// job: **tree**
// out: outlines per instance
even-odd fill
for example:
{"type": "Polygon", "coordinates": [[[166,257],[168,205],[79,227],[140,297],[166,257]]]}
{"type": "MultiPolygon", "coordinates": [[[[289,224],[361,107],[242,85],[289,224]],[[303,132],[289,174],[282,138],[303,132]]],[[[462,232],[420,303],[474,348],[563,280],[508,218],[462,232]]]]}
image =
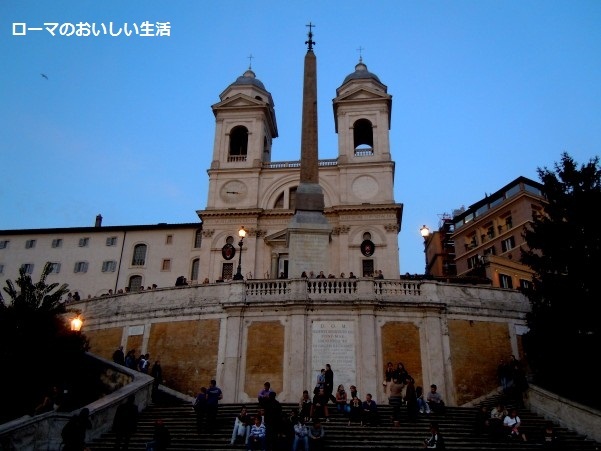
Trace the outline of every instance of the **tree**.
{"type": "Polygon", "coordinates": [[[34,407],[54,384],[63,387],[69,384],[82,364],[87,346],[87,341],[84,335],[72,332],[65,318],[66,308],[60,299],[69,292],[67,284],[47,284],[46,280],[52,269],[52,265],[47,263],[38,282],[34,283],[29,275],[21,267],[16,283],[8,279],[3,289],[10,299],[7,303],[0,295],[0,358],[3,364],[3,369],[0,373],[0,385],[3,389],[3,398],[0,404],[0,422],[26,414],[32,413],[34,407]]]}
{"type": "Polygon", "coordinates": [[[601,374],[593,360],[601,344],[601,286],[596,279],[601,273],[601,228],[597,219],[598,209],[601,204],[601,170],[598,156],[580,167],[567,153],[562,153],[561,162],[555,164],[554,171],[539,168],[538,172],[547,201],[543,214],[533,218],[532,227],[526,228],[523,235],[529,250],[522,252],[521,261],[535,271],[532,288],[527,292],[532,307],[527,319],[529,331],[524,340],[529,362],[535,373],[535,382],[549,389],[577,400],[601,406],[601,396],[599,390],[582,390],[581,384],[575,384],[573,375],[586,376],[586,380],[599,380],[592,373],[601,374]],[[595,400],[589,399],[593,395],[597,396],[595,400]],[[588,399],[582,399],[583,393],[588,399]]]}

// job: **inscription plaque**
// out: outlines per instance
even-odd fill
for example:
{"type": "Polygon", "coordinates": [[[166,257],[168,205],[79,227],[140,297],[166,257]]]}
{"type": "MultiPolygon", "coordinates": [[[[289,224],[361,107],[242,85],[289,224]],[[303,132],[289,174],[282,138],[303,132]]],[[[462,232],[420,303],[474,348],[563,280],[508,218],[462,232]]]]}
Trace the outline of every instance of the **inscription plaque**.
{"type": "Polygon", "coordinates": [[[343,384],[348,395],[350,396],[349,385],[357,385],[356,376],[356,366],[355,323],[351,321],[314,321],[312,325],[312,385],[311,389],[315,388],[317,377],[320,371],[326,364],[330,364],[334,373],[334,395],[339,384],[343,384]]]}

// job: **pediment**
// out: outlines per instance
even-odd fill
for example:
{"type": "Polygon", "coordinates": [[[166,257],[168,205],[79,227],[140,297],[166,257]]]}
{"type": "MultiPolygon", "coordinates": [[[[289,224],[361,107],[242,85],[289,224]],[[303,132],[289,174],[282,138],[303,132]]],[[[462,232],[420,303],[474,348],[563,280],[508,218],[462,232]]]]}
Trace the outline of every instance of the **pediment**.
{"type": "Polygon", "coordinates": [[[278,245],[287,245],[287,238],[288,232],[287,228],[282,230],[278,231],[271,234],[265,237],[264,240],[267,244],[271,246],[278,245]]]}
{"type": "Polygon", "coordinates": [[[234,108],[255,107],[265,107],[265,102],[261,100],[253,98],[249,96],[244,94],[239,93],[229,97],[225,98],[224,100],[213,105],[212,106],[213,109],[227,108],[236,107],[234,108]]]}
{"type": "Polygon", "coordinates": [[[366,88],[365,86],[359,86],[352,90],[346,91],[334,99],[335,102],[353,101],[360,100],[364,101],[367,100],[388,100],[392,97],[385,92],[379,90],[366,88]]]}

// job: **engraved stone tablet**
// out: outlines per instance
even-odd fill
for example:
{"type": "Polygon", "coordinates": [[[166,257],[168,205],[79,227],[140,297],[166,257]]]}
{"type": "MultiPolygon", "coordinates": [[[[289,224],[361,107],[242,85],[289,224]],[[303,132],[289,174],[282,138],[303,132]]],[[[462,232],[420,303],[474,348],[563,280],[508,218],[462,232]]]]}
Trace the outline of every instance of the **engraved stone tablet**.
{"type": "Polygon", "coordinates": [[[357,385],[356,375],[355,323],[350,321],[314,321],[312,325],[312,390],[315,386],[315,382],[320,371],[326,364],[330,364],[334,373],[334,394],[339,384],[343,384],[348,396],[350,396],[349,385],[357,385]]]}

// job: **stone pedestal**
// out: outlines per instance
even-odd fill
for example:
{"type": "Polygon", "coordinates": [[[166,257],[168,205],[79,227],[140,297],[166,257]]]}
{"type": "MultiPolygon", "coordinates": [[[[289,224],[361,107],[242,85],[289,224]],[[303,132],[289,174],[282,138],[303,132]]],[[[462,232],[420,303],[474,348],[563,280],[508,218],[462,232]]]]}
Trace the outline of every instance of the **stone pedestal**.
{"type": "Polygon", "coordinates": [[[288,274],[290,278],[296,278],[300,277],[303,271],[309,272],[312,271],[316,274],[323,270],[326,275],[330,271],[329,264],[329,244],[330,234],[332,229],[323,213],[318,211],[307,211],[297,210],[288,228],[288,239],[289,263],[288,274]]]}

